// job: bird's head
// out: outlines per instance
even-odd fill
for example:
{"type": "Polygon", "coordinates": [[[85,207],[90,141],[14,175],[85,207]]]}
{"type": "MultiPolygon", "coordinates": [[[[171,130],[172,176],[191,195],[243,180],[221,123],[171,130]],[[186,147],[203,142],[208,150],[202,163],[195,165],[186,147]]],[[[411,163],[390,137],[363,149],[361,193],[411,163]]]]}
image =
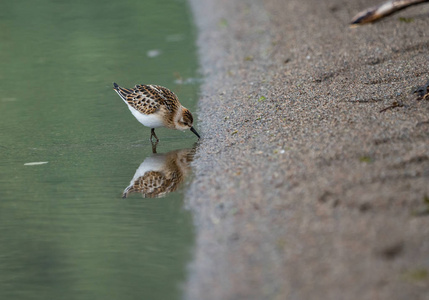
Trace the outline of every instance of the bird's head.
{"type": "Polygon", "coordinates": [[[183,107],[182,106],[182,111],[181,115],[177,121],[176,126],[177,129],[181,130],[185,130],[190,129],[199,139],[200,137],[199,135],[193,127],[193,117],[190,111],[187,109],[183,107]]]}

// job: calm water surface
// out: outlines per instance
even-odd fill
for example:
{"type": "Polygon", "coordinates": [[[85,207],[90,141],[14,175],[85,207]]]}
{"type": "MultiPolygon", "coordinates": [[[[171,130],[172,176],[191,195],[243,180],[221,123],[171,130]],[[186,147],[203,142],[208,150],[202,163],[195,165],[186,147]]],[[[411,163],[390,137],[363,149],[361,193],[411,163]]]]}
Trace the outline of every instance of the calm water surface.
{"type": "MultiPolygon", "coordinates": [[[[193,28],[186,0],[116,1],[3,1],[0,13],[0,289],[0,299],[181,299],[180,285],[185,279],[193,238],[191,215],[183,209],[182,188],[162,198],[148,199],[137,193],[122,200],[122,194],[142,162],[153,154],[148,139],[151,131],[138,123],[112,88],[112,81],[128,88],[139,83],[154,83],[166,86],[176,92],[184,105],[195,112],[198,88],[196,55],[193,28]]],[[[193,133],[158,129],[157,134],[161,141],[157,149],[159,154],[193,147],[196,137],[193,133]]]]}

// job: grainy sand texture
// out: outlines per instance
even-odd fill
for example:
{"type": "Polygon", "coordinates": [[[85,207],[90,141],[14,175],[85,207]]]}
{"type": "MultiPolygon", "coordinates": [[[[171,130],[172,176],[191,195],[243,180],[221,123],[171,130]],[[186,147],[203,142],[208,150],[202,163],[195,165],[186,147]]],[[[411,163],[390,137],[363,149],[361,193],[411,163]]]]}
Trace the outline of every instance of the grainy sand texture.
{"type": "Polygon", "coordinates": [[[187,194],[187,205],[194,215],[197,234],[193,260],[190,264],[188,281],[185,286],[185,298],[193,300],[262,299],[429,299],[429,101],[418,97],[413,90],[429,81],[429,4],[411,7],[374,24],[351,28],[348,24],[357,12],[374,5],[374,1],[330,0],[190,0],[198,28],[202,72],[204,77],[199,105],[199,130],[202,136],[193,165],[195,178],[187,194]]]}

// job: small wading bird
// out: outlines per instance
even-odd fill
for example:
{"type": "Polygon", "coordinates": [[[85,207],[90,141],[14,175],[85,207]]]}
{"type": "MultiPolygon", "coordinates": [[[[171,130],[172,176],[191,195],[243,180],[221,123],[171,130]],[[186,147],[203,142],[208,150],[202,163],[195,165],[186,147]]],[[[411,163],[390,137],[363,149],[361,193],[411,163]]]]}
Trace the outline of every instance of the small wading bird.
{"type": "Polygon", "coordinates": [[[193,127],[193,118],[191,112],[180,104],[177,96],[167,88],[156,85],[137,85],[133,88],[123,88],[114,83],[114,89],[127,105],[129,109],[136,119],[145,126],[151,128],[151,134],[150,139],[152,142],[152,137],[155,137],[157,143],[159,140],[155,133],[155,128],[162,127],[166,127],[172,129],[183,130],[190,129],[199,139],[200,137],[196,130],[193,127]]]}
{"type": "Polygon", "coordinates": [[[195,148],[187,149],[177,150],[162,154],[156,153],[156,146],[152,148],[153,154],[144,160],[136,171],[134,176],[129,185],[124,191],[122,197],[127,198],[130,194],[139,193],[145,198],[155,198],[162,197],[171,192],[175,191],[185,179],[191,169],[190,164],[193,160],[195,152],[195,148]]]}
{"type": "Polygon", "coordinates": [[[380,5],[372,7],[366,10],[361,12],[355,16],[352,20],[351,25],[358,25],[373,22],[382,18],[413,5],[420,4],[425,2],[429,2],[429,0],[392,0],[384,3],[380,5]]]}

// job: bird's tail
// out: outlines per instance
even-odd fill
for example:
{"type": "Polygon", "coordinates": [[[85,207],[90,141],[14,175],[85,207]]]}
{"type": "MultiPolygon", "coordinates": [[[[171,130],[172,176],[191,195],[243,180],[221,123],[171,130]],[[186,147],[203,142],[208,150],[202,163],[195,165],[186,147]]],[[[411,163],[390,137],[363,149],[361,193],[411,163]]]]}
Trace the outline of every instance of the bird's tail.
{"type": "Polygon", "coordinates": [[[133,93],[132,89],[123,88],[118,85],[117,83],[113,83],[114,87],[114,89],[121,98],[126,102],[127,95],[133,93]]]}

